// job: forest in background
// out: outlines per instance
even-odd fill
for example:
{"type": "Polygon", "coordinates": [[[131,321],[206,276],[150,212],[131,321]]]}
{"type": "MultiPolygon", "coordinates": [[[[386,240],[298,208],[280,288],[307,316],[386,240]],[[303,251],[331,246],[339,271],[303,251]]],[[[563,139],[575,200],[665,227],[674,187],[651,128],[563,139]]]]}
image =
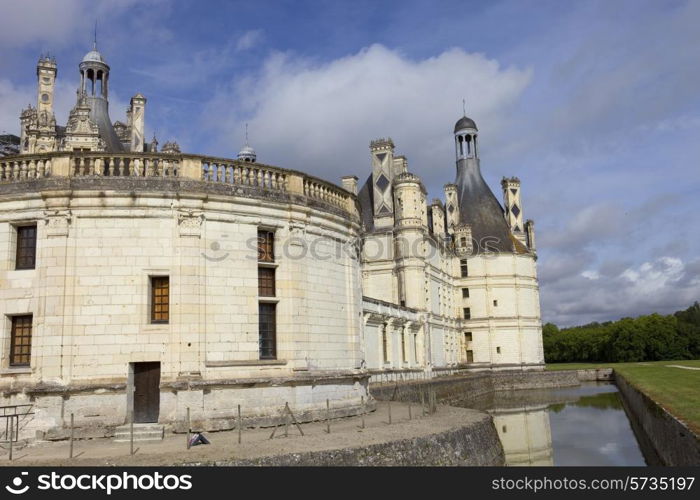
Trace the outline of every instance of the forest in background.
{"type": "Polygon", "coordinates": [[[548,323],[543,326],[543,340],[545,359],[546,363],[575,362],[626,362],[695,359],[700,358],[700,304],[696,302],[687,309],[670,315],[651,314],[634,318],[625,318],[615,321],[600,323],[596,322],[581,326],[560,329],[552,323],[548,323]]]}

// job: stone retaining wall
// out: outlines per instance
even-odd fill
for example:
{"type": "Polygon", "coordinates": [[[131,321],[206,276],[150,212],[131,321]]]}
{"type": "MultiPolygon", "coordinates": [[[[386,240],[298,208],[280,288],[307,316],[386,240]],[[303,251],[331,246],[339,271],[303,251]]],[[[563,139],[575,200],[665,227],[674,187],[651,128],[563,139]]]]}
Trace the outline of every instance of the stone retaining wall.
{"type": "Polygon", "coordinates": [[[473,423],[425,436],[391,441],[364,446],[262,457],[254,459],[218,461],[212,464],[200,463],[195,465],[241,466],[426,466],[504,466],[504,452],[491,418],[484,413],[484,417],[473,423]]]}
{"type": "Polygon", "coordinates": [[[620,373],[614,373],[614,380],[621,393],[625,409],[638,434],[642,434],[640,441],[649,441],[657,454],[661,464],[669,466],[700,465],[700,438],[690,429],[647,395],[632,385],[620,373]]]}

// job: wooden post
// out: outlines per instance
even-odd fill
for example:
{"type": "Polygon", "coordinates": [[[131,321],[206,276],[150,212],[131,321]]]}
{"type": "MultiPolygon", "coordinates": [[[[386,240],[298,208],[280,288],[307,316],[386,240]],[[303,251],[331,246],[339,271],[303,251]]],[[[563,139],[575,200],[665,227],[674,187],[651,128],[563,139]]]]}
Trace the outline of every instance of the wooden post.
{"type": "Polygon", "coordinates": [[[392,423],[391,406],[391,400],[389,400],[388,403],[388,424],[391,425],[392,423]]]}
{"type": "Polygon", "coordinates": [[[409,420],[412,420],[412,411],[411,402],[409,398],[408,405],[408,412],[409,420]]]}
{"type": "Polygon", "coordinates": [[[242,425],[241,410],[241,406],[239,403],[238,408],[238,443],[241,444],[242,440],[242,425]]]}
{"type": "Polygon", "coordinates": [[[13,438],[14,430],[14,416],[10,416],[8,419],[9,423],[10,421],[9,443],[9,461],[13,461],[13,442],[14,436],[13,438]]]}
{"type": "Polygon", "coordinates": [[[284,413],[285,419],[284,421],[285,425],[285,437],[288,437],[289,421],[289,412],[288,414],[289,409],[288,402],[285,402],[285,409],[284,413]]]}
{"type": "Polygon", "coordinates": [[[361,396],[361,407],[362,405],[361,412],[361,428],[364,429],[365,427],[365,407],[364,396],[361,396]]]}
{"type": "Polygon", "coordinates": [[[134,430],[133,426],[134,424],[133,419],[133,415],[132,413],[132,417],[130,420],[130,455],[134,455],[134,430]]]}
{"type": "Polygon", "coordinates": [[[71,459],[73,458],[74,444],[73,442],[74,438],[74,415],[75,414],[71,413],[70,418],[70,432],[69,453],[69,458],[71,459]]]}
{"type": "Polygon", "coordinates": [[[329,435],[331,431],[330,428],[330,408],[329,399],[326,399],[326,414],[327,432],[329,435]]]}
{"type": "Polygon", "coordinates": [[[191,426],[190,407],[187,407],[187,428],[186,437],[187,435],[186,447],[189,451],[190,447],[190,442],[191,426]]]}
{"type": "Polygon", "coordinates": [[[425,416],[426,413],[425,408],[425,391],[422,389],[421,388],[420,394],[421,402],[421,406],[422,416],[425,416]]]}

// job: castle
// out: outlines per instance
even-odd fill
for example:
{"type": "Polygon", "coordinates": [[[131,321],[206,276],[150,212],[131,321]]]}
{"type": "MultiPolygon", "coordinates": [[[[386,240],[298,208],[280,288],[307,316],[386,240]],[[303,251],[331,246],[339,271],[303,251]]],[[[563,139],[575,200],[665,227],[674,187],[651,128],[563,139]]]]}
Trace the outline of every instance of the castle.
{"type": "Polygon", "coordinates": [[[37,65],[38,103],[21,112],[19,153],[0,157],[0,385],[2,404],[18,414],[21,436],[50,438],[64,434],[71,413],[80,427],[108,433],[131,420],[182,430],[188,414],[197,427],[211,430],[235,427],[238,404],[248,425],[274,424],[286,402],[302,421],[325,415],[328,403],[332,416],[354,415],[372,406],[369,383],[439,376],[473,370],[542,369],[543,361],[534,225],[524,218],[518,178],[502,179],[504,211],[480,173],[477,123],[464,115],[454,126],[456,180],[444,186],[445,199],[428,203],[426,189],[388,138],[370,143],[371,173],[362,187],[355,176],[342,178],[342,188],[304,173],[262,164],[249,143],[232,159],[182,153],[176,142],[146,144],[144,134],[146,98],[139,93],[132,97],[125,124],[109,118],[109,67],[95,46],[81,61],[76,103],[65,127],[57,125],[52,106],[58,65],[52,58],[42,57],[37,65]]]}

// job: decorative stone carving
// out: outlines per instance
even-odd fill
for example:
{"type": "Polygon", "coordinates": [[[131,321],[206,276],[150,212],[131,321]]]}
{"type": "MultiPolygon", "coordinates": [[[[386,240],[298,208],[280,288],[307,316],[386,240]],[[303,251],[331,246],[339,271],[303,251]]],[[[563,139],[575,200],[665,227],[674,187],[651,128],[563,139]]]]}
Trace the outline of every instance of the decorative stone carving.
{"type": "Polygon", "coordinates": [[[50,237],[66,237],[69,233],[69,227],[71,223],[71,214],[70,210],[52,210],[52,211],[44,211],[47,236],[50,237]]]}
{"type": "Polygon", "coordinates": [[[181,210],[178,214],[178,219],[179,235],[182,237],[194,237],[201,238],[201,227],[205,216],[201,212],[189,211],[183,212],[181,210]]]}

